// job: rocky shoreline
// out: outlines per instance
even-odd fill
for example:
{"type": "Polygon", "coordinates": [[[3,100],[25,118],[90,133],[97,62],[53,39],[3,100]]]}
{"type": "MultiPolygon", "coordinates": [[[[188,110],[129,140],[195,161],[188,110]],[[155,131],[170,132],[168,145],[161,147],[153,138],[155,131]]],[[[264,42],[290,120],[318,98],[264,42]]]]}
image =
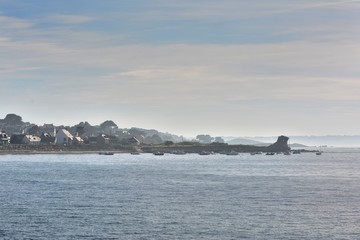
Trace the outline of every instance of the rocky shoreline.
{"type": "Polygon", "coordinates": [[[175,144],[171,146],[160,145],[148,146],[127,147],[119,146],[88,146],[84,145],[70,146],[48,145],[4,145],[0,146],[0,154],[97,154],[101,152],[120,153],[134,153],[132,152],[147,153],[161,152],[168,153],[180,152],[189,153],[195,153],[208,152],[221,153],[233,151],[240,153],[249,152],[247,153],[256,152],[290,152],[287,142],[289,138],[281,135],[275,143],[267,147],[263,147],[248,145],[238,145],[216,144],[190,145],[183,145],[175,144]]]}

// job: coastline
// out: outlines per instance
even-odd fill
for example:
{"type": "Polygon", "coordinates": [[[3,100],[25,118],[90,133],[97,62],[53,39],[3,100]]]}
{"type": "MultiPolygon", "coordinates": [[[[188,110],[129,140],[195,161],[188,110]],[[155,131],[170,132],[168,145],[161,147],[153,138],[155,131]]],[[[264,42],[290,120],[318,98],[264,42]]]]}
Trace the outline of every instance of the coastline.
{"type": "Polygon", "coordinates": [[[41,155],[50,154],[67,155],[92,154],[98,154],[101,152],[110,152],[116,154],[125,153],[129,153],[131,152],[117,151],[0,151],[0,155],[41,155]]]}
{"type": "Polygon", "coordinates": [[[240,153],[263,152],[288,152],[291,150],[287,144],[288,138],[281,135],[275,143],[267,147],[262,147],[250,145],[232,145],[216,143],[218,144],[203,144],[193,143],[190,145],[179,145],[181,144],[166,145],[162,144],[158,145],[141,145],[133,146],[111,145],[86,145],[82,144],[70,145],[32,145],[22,144],[14,145],[12,144],[0,145],[0,155],[9,154],[17,155],[22,154],[90,154],[106,152],[109,153],[130,153],[134,152],[151,153],[157,152],[170,153],[176,152],[193,153],[210,152],[217,153],[236,152],[240,153]]]}

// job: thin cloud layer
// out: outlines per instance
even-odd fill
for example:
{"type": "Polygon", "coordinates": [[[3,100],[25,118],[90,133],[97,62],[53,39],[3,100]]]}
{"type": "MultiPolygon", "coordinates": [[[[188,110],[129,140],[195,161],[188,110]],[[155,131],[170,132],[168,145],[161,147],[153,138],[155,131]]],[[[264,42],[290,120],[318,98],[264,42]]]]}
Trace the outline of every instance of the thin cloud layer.
{"type": "Polygon", "coordinates": [[[80,24],[87,23],[93,20],[91,19],[93,18],[89,17],[80,15],[69,15],[59,14],[55,14],[47,18],[51,21],[53,21],[64,24],[80,24]]]}
{"type": "Polygon", "coordinates": [[[0,69],[1,87],[5,89],[3,115],[9,112],[16,112],[36,123],[52,122],[73,124],[85,120],[100,122],[110,117],[121,126],[128,127],[132,126],[147,127],[188,135],[206,132],[216,135],[315,134],[348,134],[355,130],[360,117],[353,112],[360,104],[359,90],[360,34],[360,19],[356,13],[360,5],[357,1],[252,1],[247,3],[236,1],[164,1],[139,1],[133,2],[108,2],[90,1],[82,8],[66,0],[59,10],[50,4],[31,8],[25,13],[22,7],[29,6],[29,1],[0,2],[7,10],[0,13],[0,69]],[[322,128],[308,127],[310,123],[322,128]],[[63,115],[73,116],[66,119],[63,115]]]}

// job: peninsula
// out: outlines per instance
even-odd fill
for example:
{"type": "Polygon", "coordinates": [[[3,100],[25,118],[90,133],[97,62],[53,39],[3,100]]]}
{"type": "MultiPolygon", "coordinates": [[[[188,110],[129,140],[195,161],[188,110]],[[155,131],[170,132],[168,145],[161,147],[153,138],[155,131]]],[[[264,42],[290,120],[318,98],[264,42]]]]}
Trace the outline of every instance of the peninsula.
{"type": "Polygon", "coordinates": [[[96,153],[103,151],[116,153],[127,152],[143,152],[147,153],[158,152],[165,152],[172,153],[176,152],[193,153],[208,152],[221,153],[234,151],[235,152],[286,152],[290,151],[288,144],[289,137],[284,136],[280,136],[276,142],[268,147],[247,145],[229,145],[223,141],[221,137],[212,138],[208,135],[199,135],[199,140],[184,140],[184,137],[168,133],[163,133],[156,130],[149,130],[138,128],[125,129],[119,128],[112,120],[107,120],[97,126],[93,126],[86,122],[81,122],[73,126],[56,126],[52,124],[45,124],[41,126],[31,123],[22,121],[22,117],[15,114],[7,114],[5,118],[0,120],[0,154],[61,153],[96,153]],[[202,142],[201,139],[211,139],[207,142],[202,142]]]}

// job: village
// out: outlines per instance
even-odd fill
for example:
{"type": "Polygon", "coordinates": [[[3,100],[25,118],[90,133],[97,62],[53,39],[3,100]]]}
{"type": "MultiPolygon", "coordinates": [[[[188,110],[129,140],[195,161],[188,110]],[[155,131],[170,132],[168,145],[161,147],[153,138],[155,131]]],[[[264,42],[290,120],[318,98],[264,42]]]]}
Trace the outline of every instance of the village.
{"type": "Polygon", "coordinates": [[[65,128],[61,128],[57,130],[54,126],[54,131],[52,134],[48,132],[42,132],[41,135],[35,135],[27,133],[15,133],[10,136],[4,131],[2,130],[0,134],[0,145],[15,144],[36,145],[47,144],[67,146],[80,145],[84,144],[95,145],[101,145],[120,144],[128,146],[136,146],[140,145],[140,141],[135,137],[128,133],[122,133],[128,135],[128,138],[120,139],[113,135],[100,134],[97,136],[80,136],[78,131],[75,135],[65,128]]]}
{"type": "Polygon", "coordinates": [[[260,152],[288,152],[289,148],[287,142],[289,138],[284,136],[280,136],[277,142],[267,147],[262,147],[250,145],[227,145],[220,136],[214,138],[209,135],[198,135],[196,139],[186,140],[181,136],[174,135],[169,133],[163,133],[156,130],[151,130],[138,128],[122,129],[117,126],[113,121],[107,120],[100,124],[93,126],[87,122],[82,122],[73,126],[56,126],[53,124],[43,124],[42,126],[22,121],[22,117],[15,114],[7,114],[5,118],[0,120],[0,153],[62,153],[82,153],[106,151],[109,152],[146,152],[153,153],[157,152],[180,153],[208,153],[212,152],[217,153],[260,152]]]}
{"type": "Polygon", "coordinates": [[[8,114],[4,119],[0,119],[0,150],[25,150],[29,149],[42,150],[95,150],[109,149],[116,150],[124,150],[133,149],[141,145],[157,145],[166,142],[172,142],[179,141],[180,137],[166,133],[162,133],[155,130],[148,130],[135,128],[127,129],[120,129],[112,120],[107,120],[99,125],[93,126],[86,122],[82,122],[73,126],[56,126],[53,124],[43,124],[42,126],[22,121],[22,117],[15,114],[8,114]]]}

